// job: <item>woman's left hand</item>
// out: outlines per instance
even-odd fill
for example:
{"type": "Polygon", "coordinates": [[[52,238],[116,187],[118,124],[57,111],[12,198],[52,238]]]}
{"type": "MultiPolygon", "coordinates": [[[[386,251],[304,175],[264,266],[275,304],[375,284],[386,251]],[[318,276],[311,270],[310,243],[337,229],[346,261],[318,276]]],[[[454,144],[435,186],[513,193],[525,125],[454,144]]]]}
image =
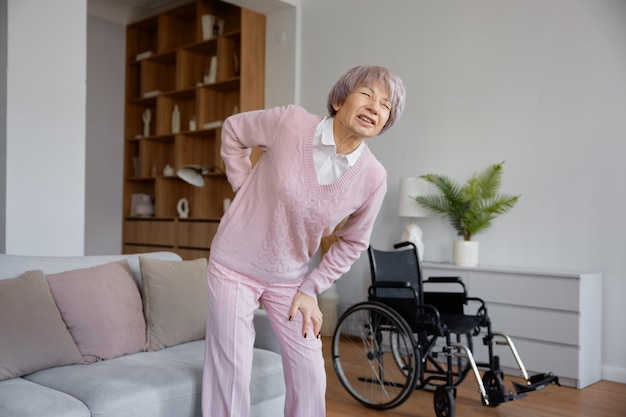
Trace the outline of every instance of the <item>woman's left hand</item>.
{"type": "Polygon", "coordinates": [[[308,336],[311,324],[313,327],[314,336],[319,338],[321,330],[323,316],[315,299],[310,296],[298,291],[293,299],[289,319],[290,321],[297,316],[299,311],[303,317],[303,324],[302,333],[305,338],[308,336]]]}

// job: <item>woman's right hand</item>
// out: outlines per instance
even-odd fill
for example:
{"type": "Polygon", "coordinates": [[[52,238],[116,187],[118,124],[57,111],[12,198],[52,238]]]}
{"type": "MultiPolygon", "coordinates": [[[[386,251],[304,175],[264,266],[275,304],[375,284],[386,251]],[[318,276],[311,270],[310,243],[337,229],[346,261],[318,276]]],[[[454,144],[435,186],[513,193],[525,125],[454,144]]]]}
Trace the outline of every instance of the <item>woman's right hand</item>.
{"type": "Polygon", "coordinates": [[[294,297],[291,305],[289,320],[295,319],[298,313],[301,313],[303,317],[303,324],[302,333],[305,338],[310,335],[311,327],[312,325],[313,335],[319,339],[323,319],[323,315],[318,305],[316,300],[312,297],[302,292],[298,291],[294,297]]]}

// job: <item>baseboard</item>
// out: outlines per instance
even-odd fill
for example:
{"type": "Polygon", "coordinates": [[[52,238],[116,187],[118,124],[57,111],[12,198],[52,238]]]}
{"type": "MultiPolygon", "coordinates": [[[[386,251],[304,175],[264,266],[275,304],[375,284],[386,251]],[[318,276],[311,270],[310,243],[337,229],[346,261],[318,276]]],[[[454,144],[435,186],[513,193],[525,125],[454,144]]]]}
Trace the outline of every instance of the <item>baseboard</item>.
{"type": "Polygon", "coordinates": [[[626,384],[626,368],[613,367],[609,366],[602,366],[602,378],[605,380],[626,384]]]}

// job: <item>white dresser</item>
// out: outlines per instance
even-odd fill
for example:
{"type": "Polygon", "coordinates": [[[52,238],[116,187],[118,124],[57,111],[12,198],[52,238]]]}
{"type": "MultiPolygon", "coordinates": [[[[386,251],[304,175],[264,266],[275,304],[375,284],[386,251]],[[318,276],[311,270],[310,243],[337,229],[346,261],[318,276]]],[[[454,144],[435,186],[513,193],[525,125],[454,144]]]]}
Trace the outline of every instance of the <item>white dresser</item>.
{"type": "MultiPolygon", "coordinates": [[[[467,288],[469,296],[482,298],[486,302],[493,331],[505,333],[511,337],[529,374],[552,371],[563,385],[583,388],[601,379],[602,326],[601,316],[602,278],[601,273],[580,273],[487,267],[460,267],[450,264],[426,262],[422,264],[424,279],[430,276],[461,276],[467,288]]],[[[496,346],[496,354],[500,356],[502,370],[509,374],[519,375],[519,371],[507,347],[496,346]]],[[[487,356],[481,340],[476,338],[474,349],[479,360],[486,360],[487,356]]]]}

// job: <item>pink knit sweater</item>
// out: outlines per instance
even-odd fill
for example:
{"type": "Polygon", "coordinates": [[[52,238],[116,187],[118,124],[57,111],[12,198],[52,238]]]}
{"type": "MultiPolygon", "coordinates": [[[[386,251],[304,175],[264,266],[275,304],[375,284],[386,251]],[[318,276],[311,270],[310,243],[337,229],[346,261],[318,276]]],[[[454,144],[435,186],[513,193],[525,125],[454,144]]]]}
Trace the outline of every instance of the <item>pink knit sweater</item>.
{"type": "Polygon", "coordinates": [[[225,162],[227,177],[237,195],[222,220],[211,247],[211,258],[229,268],[263,282],[276,284],[301,281],[300,291],[313,296],[329,288],[352,264],[368,246],[372,228],[386,192],[386,171],[366,146],[358,161],[339,180],[327,185],[319,185],[313,159],[313,142],[315,130],[322,118],[297,106],[289,106],[238,114],[226,119],[222,128],[222,157],[225,162]],[[347,216],[348,220],[337,234],[338,241],[332,245],[317,267],[309,273],[308,263],[319,247],[322,236],[331,234],[338,223],[347,216]],[[265,152],[252,170],[249,158],[251,147],[259,147],[265,152]]]}

